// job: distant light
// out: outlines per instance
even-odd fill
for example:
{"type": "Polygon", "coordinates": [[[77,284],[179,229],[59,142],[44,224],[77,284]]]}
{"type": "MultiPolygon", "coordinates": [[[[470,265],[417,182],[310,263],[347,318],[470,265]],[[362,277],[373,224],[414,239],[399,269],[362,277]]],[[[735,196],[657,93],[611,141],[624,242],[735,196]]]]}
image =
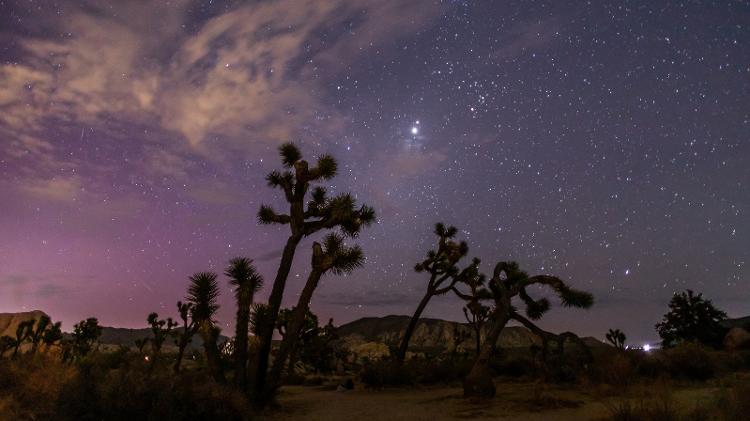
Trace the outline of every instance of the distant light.
{"type": "Polygon", "coordinates": [[[149,356],[145,356],[144,359],[145,361],[149,361],[149,356]]]}
{"type": "Polygon", "coordinates": [[[645,352],[649,352],[651,350],[651,346],[649,344],[645,344],[643,347],[643,349],[645,352]]]}

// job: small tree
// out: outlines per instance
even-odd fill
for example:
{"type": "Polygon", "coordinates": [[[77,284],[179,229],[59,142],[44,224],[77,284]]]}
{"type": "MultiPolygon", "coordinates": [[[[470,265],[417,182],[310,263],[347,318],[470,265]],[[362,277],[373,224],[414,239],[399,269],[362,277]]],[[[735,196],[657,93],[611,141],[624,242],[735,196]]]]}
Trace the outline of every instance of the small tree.
{"type": "Polygon", "coordinates": [[[39,345],[42,341],[45,332],[50,325],[51,321],[50,317],[46,315],[42,315],[36,322],[36,326],[33,326],[29,334],[29,338],[32,344],[31,351],[30,351],[32,355],[36,354],[39,345]]]}
{"type": "Polygon", "coordinates": [[[247,386],[248,346],[249,340],[248,336],[251,305],[255,294],[262,287],[263,279],[252,264],[252,260],[242,257],[238,257],[231,260],[229,265],[224,274],[230,278],[230,284],[234,289],[237,306],[234,348],[233,356],[235,361],[235,380],[240,389],[245,390],[247,386]]]}
{"type": "Polygon", "coordinates": [[[165,320],[160,318],[156,312],[151,312],[147,318],[147,323],[149,324],[153,337],[150,338],[152,353],[151,368],[155,367],[157,360],[160,356],[162,347],[164,342],[171,334],[172,329],[178,324],[169,317],[165,320]]]}
{"type": "Polygon", "coordinates": [[[18,325],[15,333],[16,337],[14,341],[14,350],[12,356],[14,358],[16,357],[21,346],[31,335],[33,331],[33,327],[35,323],[34,319],[21,321],[18,325]]]}
{"type": "Polygon", "coordinates": [[[622,350],[625,348],[626,335],[618,329],[609,329],[605,336],[607,341],[611,343],[615,348],[622,350]]]}
{"type": "Polygon", "coordinates": [[[72,348],[73,354],[75,358],[85,357],[87,355],[93,350],[102,332],[102,329],[98,322],[98,318],[90,317],[74,325],[72,348]]]}
{"type": "Polygon", "coordinates": [[[527,293],[527,288],[533,285],[545,286],[552,289],[562,302],[563,306],[570,307],[589,308],[593,303],[593,297],[590,293],[573,289],[557,277],[546,275],[529,276],[526,272],[520,270],[516,262],[499,262],[495,267],[493,275],[488,284],[494,304],[489,320],[490,326],[479,354],[470,372],[464,380],[464,396],[471,397],[493,397],[496,391],[490,372],[489,362],[500,334],[510,320],[514,318],[516,311],[512,301],[514,297],[519,297],[525,306],[527,316],[533,320],[539,319],[550,309],[550,302],[547,298],[534,299],[527,293]]]}
{"type": "Polygon", "coordinates": [[[42,341],[45,345],[45,352],[49,351],[49,348],[62,341],[63,337],[61,326],[61,322],[54,322],[49,328],[45,330],[42,336],[42,341]]]}
{"type": "Polygon", "coordinates": [[[177,336],[174,340],[176,345],[178,346],[178,354],[173,369],[175,373],[179,373],[185,350],[192,340],[192,338],[196,332],[197,327],[195,320],[192,316],[193,308],[193,304],[189,302],[184,303],[178,300],[177,305],[178,313],[182,322],[182,327],[181,331],[176,330],[174,334],[177,336]]]}
{"type": "Polygon", "coordinates": [[[455,264],[468,253],[468,245],[464,242],[457,243],[451,240],[457,232],[456,228],[452,226],[446,228],[443,223],[437,223],[434,231],[438,238],[437,250],[429,251],[425,260],[415,265],[415,272],[427,272],[429,276],[427,290],[410,320],[395,356],[398,361],[403,362],[412,335],[422,314],[432,297],[444,294],[452,290],[458,280],[459,269],[455,264]]]}
{"type": "Polygon", "coordinates": [[[220,330],[215,324],[214,319],[215,315],[219,308],[217,300],[220,293],[217,281],[217,274],[210,272],[199,272],[190,277],[191,284],[189,285],[186,301],[192,304],[192,317],[202,338],[209,371],[214,379],[218,382],[223,383],[225,379],[220,359],[220,355],[217,343],[220,330]]]}
{"type": "Polygon", "coordinates": [[[725,312],[717,309],[710,300],[704,299],[700,293],[696,294],[691,290],[686,291],[672,296],[669,305],[669,312],[665,314],[662,321],[656,325],[656,329],[661,338],[663,347],[671,347],[683,342],[696,342],[715,347],[720,346],[726,330],[721,326],[721,322],[727,317],[725,312]]]}
{"type": "Polygon", "coordinates": [[[483,304],[483,301],[491,299],[492,296],[490,292],[484,285],[486,281],[485,275],[479,272],[478,268],[480,263],[479,259],[475,258],[472,263],[463,273],[459,279],[460,285],[465,285],[468,289],[468,293],[463,293],[459,289],[454,287],[454,292],[461,298],[466,301],[466,305],[462,309],[466,319],[474,332],[475,340],[475,350],[477,356],[479,354],[481,345],[481,332],[490,315],[490,307],[483,304]]]}

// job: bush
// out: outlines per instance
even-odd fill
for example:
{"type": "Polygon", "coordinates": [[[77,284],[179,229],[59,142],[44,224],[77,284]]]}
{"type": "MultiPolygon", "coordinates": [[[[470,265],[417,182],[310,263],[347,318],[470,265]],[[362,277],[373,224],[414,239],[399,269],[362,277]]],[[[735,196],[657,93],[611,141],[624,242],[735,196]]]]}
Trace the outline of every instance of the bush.
{"type": "Polygon", "coordinates": [[[374,361],[365,361],[360,372],[360,380],[368,387],[378,389],[388,386],[413,385],[415,376],[411,371],[411,367],[407,363],[401,364],[397,360],[388,359],[383,359],[374,361]]]}
{"type": "Polygon", "coordinates": [[[672,377],[680,379],[704,381],[714,376],[715,368],[708,351],[703,346],[692,343],[684,343],[674,348],[663,350],[661,354],[667,369],[672,377]]]}

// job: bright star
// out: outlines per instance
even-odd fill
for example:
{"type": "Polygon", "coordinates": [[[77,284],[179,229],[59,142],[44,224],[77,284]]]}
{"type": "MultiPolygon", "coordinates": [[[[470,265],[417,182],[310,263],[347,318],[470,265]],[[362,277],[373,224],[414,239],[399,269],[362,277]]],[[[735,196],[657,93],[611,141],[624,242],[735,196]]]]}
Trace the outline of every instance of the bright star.
{"type": "Polygon", "coordinates": [[[411,132],[413,135],[417,135],[419,130],[418,127],[414,126],[411,128],[411,132]]]}

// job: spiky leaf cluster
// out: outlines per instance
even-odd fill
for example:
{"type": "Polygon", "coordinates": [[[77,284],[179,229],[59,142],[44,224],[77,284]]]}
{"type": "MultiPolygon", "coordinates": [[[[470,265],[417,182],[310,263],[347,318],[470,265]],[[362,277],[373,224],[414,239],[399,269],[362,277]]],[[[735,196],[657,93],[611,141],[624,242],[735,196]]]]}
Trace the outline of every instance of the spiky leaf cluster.
{"type": "Polygon", "coordinates": [[[198,323],[208,322],[213,324],[213,318],[216,312],[219,308],[218,299],[220,292],[217,280],[217,274],[210,272],[198,272],[190,277],[190,283],[186,299],[188,303],[192,304],[192,318],[198,323]]]}

